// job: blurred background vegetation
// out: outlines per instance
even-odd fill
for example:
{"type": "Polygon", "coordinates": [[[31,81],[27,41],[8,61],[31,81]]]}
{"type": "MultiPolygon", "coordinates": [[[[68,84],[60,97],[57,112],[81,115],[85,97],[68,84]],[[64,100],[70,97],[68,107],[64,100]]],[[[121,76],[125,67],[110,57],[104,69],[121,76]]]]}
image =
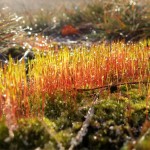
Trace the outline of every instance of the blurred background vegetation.
{"type": "Polygon", "coordinates": [[[61,0],[56,0],[54,4],[51,0],[38,1],[32,0],[28,1],[22,0],[23,1],[15,0],[16,1],[8,0],[2,0],[0,3],[0,44],[1,52],[9,47],[16,45],[21,45],[23,42],[25,37],[29,37],[37,35],[42,35],[50,37],[53,37],[53,39],[60,38],[69,37],[74,37],[79,40],[97,41],[104,41],[122,40],[126,42],[143,40],[144,39],[148,39],[150,36],[150,6],[148,0],[139,1],[141,0],[91,0],[93,1],[85,0],[77,0],[73,1],[67,0],[59,1],[61,0]]]}
{"type": "MultiPolygon", "coordinates": [[[[37,1],[32,0],[30,1],[19,1],[15,0],[15,1],[8,0],[6,1],[1,1],[0,4],[1,10],[5,9],[6,5],[10,7],[10,11],[13,11],[19,15],[23,17],[22,24],[23,22],[23,27],[27,29],[27,31],[31,30],[33,33],[42,32],[42,34],[44,29],[44,35],[52,35],[56,33],[61,35],[61,29],[66,25],[70,25],[78,30],[80,34],[87,34],[93,38],[104,39],[115,39],[120,40],[125,39],[125,41],[136,41],[142,39],[149,38],[150,34],[150,6],[148,0],[141,1],[137,0],[96,0],[90,1],[86,0],[78,1],[80,0],[71,1],[67,0],[59,1],[61,0],[56,0],[55,5],[51,0],[37,1]]],[[[7,13],[4,18],[6,23],[11,20],[11,15],[7,13]]],[[[4,28],[3,23],[1,23],[0,26],[4,28]]],[[[8,27],[5,27],[6,32],[8,27]]],[[[1,15],[1,19],[4,17],[1,15]]],[[[15,26],[12,23],[11,26],[15,26]]]]}

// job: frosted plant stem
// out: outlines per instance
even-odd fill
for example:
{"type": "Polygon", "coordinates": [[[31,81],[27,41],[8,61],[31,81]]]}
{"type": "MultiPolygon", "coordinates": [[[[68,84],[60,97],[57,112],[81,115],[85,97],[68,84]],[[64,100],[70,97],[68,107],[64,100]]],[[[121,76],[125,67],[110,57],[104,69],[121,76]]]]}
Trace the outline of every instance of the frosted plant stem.
{"type": "Polygon", "coordinates": [[[69,150],[73,150],[74,148],[75,147],[81,143],[84,137],[87,133],[88,131],[88,127],[91,121],[94,114],[94,104],[97,102],[95,101],[99,98],[96,96],[95,96],[93,104],[89,109],[85,118],[86,118],[84,122],[83,123],[82,127],[81,128],[74,139],[73,137],[71,141],[71,145],[69,149],[69,150]]]}

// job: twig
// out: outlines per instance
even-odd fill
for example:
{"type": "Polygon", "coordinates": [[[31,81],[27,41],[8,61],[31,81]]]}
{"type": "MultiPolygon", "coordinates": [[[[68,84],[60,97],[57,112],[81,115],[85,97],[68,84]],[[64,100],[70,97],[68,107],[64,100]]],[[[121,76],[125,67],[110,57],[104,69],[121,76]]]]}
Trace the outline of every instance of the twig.
{"type": "Polygon", "coordinates": [[[27,50],[24,54],[19,60],[19,62],[20,62],[28,56],[28,55],[31,51],[32,50],[27,50]]]}
{"type": "MultiPolygon", "coordinates": [[[[75,147],[81,143],[84,137],[87,133],[88,131],[88,127],[94,114],[94,106],[92,105],[89,109],[87,113],[85,121],[84,121],[82,126],[78,133],[77,134],[75,138],[72,138],[71,142],[71,146],[70,146],[69,150],[73,150],[74,148],[75,147]]],[[[97,99],[98,99],[98,98],[96,94],[94,100],[93,104],[95,104],[97,99]]]]}
{"type": "Polygon", "coordinates": [[[90,91],[100,89],[106,89],[112,86],[116,86],[127,85],[137,84],[141,83],[146,84],[146,83],[150,83],[150,82],[146,81],[141,81],[143,82],[137,81],[133,82],[127,82],[115,84],[110,84],[97,87],[88,89],[78,89],[74,88],[76,91],[81,92],[86,91],[90,91]]]}

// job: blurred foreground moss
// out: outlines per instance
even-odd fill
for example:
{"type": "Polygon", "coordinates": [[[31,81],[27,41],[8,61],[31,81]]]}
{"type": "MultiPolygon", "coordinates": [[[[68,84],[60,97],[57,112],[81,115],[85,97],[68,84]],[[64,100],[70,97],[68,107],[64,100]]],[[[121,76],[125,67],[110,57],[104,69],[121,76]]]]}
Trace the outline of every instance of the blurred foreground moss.
{"type": "MultiPolygon", "coordinates": [[[[150,148],[148,142],[150,139],[148,133],[145,137],[141,142],[139,142],[149,127],[145,122],[146,116],[150,117],[150,109],[146,107],[146,93],[145,88],[141,88],[139,92],[139,88],[135,86],[128,87],[128,90],[125,86],[121,86],[119,92],[108,94],[108,91],[105,91],[99,95],[99,99],[97,101],[93,106],[95,111],[87,132],[82,141],[75,149],[77,150],[81,150],[85,149],[89,150],[110,149],[116,150],[121,149],[125,149],[129,150],[135,148],[139,150],[146,150],[150,148]]],[[[59,149],[61,146],[68,150],[70,146],[72,138],[75,137],[80,130],[84,121],[89,108],[92,106],[93,96],[89,96],[93,93],[88,92],[76,95],[76,101],[72,103],[73,99],[69,96],[66,96],[66,102],[62,101],[63,95],[57,95],[53,97],[47,97],[46,107],[45,112],[45,118],[41,119],[22,119],[18,121],[18,127],[14,133],[14,138],[8,140],[9,134],[8,129],[2,120],[0,123],[0,150],[23,150],[28,149],[32,150],[37,148],[45,150],[52,150],[59,149]]]]}
{"type": "Polygon", "coordinates": [[[11,139],[9,136],[8,132],[8,128],[6,126],[2,121],[0,124],[0,149],[3,150],[7,149],[14,150],[19,150],[34,149],[37,147],[44,147],[44,144],[47,143],[50,138],[48,132],[47,134],[44,128],[41,124],[37,119],[23,119],[18,121],[18,127],[16,131],[14,131],[14,138],[11,139]]]}

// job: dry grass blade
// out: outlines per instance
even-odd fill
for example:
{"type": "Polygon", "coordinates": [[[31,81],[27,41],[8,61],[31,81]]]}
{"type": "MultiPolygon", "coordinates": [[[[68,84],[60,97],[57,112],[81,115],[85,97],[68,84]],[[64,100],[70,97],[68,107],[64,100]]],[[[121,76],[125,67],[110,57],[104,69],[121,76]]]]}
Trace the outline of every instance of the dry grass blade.
{"type": "Polygon", "coordinates": [[[73,137],[71,141],[71,145],[69,149],[69,150],[73,150],[74,148],[75,147],[81,143],[84,137],[87,133],[88,131],[88,127],[94,114],[94,107],[93,106],[96,102],[98,98],[96,95],[94,98],[93,104],[89,109],[85,118],[86,118],[84,122],[83,123],[82,127],[81,128],[74,139],[73,137]]]}

